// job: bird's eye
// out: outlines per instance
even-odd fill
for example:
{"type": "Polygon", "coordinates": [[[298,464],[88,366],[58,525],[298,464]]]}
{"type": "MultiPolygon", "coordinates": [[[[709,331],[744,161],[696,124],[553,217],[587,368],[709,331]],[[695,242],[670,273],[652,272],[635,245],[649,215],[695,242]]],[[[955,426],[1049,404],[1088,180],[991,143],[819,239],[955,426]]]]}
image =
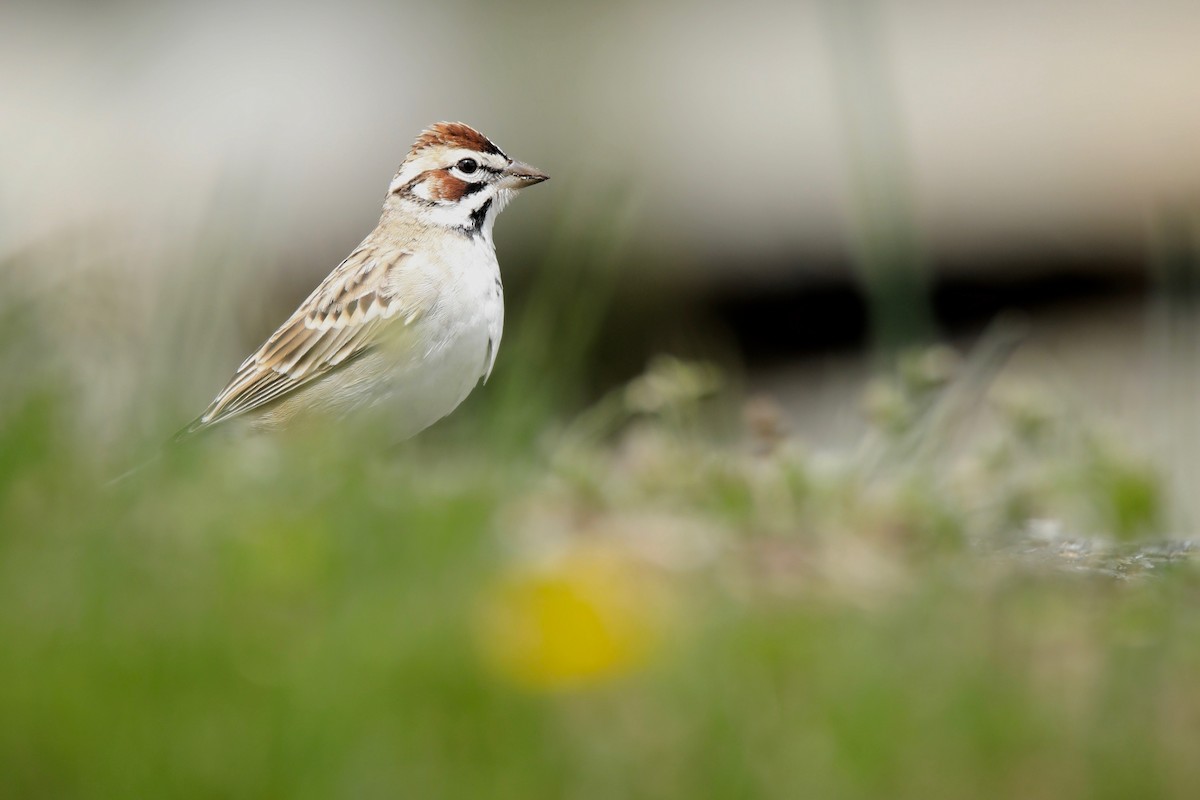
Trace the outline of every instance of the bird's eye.
{"type": "Polygon", "coordinates": [[[464,158],[458,162],[456,166],[462,173],[467,174],[473,173],[477,170],[478,166],[477,162],[473,159],[469,158],[464,158]]]}

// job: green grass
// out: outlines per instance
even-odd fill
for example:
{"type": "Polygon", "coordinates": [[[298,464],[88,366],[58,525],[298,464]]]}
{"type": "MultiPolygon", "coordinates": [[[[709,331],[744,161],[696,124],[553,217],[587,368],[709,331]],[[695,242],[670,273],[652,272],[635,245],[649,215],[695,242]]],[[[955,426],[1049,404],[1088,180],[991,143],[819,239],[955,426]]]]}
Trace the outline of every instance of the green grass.
{"type": "MultiPolygon", "coordinates": [[[[367,419],[265,439],[214,439],[172,450],[114,486],[109,479],[139,459],[139,439],[159,441],[184,419],[183,390],[141,386],[136,407],[108,407],[67,377],[102,362],[73,332],[38,325],[74,285],[65,280],[26,302],[8,280],[0,313],[0,361],[8,380],[0,397],[0,797],[827,798],[1194,797],[1200,789],[1200,616],[1200,574],[1183,546],[1156,547],[1174,515],[1156,465],[1051,396],[994,380],[1010,344],[1003,326],[965,362],[943,347],[905,358],[871,385],[862,404],[871,426],[858,447],[818,457],[787,437],[770,404],[752,404],[739,425],[740,399],[716,368],[660,358],[639,378],[579,410],[606,300],[616,283],[612,248],[564,233],[511,321],[494,377],[453,418],[398,448],[381,441],[367,419]],[[96,434],[97,419],[137,431],[124,438],[96,434]]],[[[193,372],[215,355],[188,332],[208,306],[198,294],[191,316],[159,311],[150,327],[173,345],[135,350],[149,376],[180,371],[172,356],[187,351],[193,372]]]]}
{"type": "Polygon", "coordinates": [[[369,430],[351,425],[270,441],[215,441],[174,453],[114,487],[70,431],[70,407],[53,391],[10,404],[0,435],[0,797],[834,798],[1193,797],[1200,788],[1200,576],[1189,561],[1163,564],[1131,581],[1124,557],[1162,522],[1154,473],[1046,403],[1022,395],[996,404],[996,435],[952,449],[955,406],[975,403],[943,353],[913,361],[873,390],[868,405],[879,422],[863,449],[834,462],[812,458],[762,425],[756,441],[714,442],[702,397],[717,389],[711,371],[671,362],[536,440],[476,436],[480,422],[503,424],[504,412],[484,407],[399,449],[381,449],[369,430]],[[1104,552],[1081,561],[1029,552],[1026,524],[1034,515],[1113,535],[1104,552]]]}

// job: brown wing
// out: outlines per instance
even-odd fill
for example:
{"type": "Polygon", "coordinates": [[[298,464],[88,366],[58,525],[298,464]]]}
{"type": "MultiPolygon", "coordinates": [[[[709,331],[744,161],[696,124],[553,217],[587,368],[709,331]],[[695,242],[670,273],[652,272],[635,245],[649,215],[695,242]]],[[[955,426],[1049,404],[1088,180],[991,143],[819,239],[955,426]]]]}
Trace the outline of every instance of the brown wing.
{"type": "Polygon", "coordinates": [[[394,283],[389,278],[395,270],[403,268],[412,253],[396,250],[383,250],[363,244],[347,257],[317,288],[285,323],[253,354],[240,365],[234,377],[203,414],[184,433],[190,433],[272,402],[347,363],[370,348],[377,340],[381,328],[398,318],[409,325],[423,313],[427,302],[419,293],[406,293],[404,298],[389,289],[394,283]]]}

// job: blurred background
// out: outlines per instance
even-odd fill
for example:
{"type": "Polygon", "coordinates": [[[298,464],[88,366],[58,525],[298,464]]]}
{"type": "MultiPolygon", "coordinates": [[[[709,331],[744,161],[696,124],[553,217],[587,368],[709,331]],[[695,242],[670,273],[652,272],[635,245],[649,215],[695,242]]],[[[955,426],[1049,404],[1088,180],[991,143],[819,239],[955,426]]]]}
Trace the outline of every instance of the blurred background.
{"type": "Polygon", "coordinates": [[[274,2],[13,2],[1,9],[0,258],[29,282],[62,282],[56,301],[108,376],[106,396],[120,408],[134,386],[150,379],[147,363],[123,364],[130,342],[171,335],[188,342],[189,365],[159,366],[199,408],[236,362],[373,226],[386,182],[417,132],[435,119],[465,120],[556,178],[506,216],[497,238],[512,302],[518,309],[552,232],[566,225],[617,244],[615,294],[593,364],[604,382],[639,371],[649,352],[708,348],[752,366],[753,379],[815,412],[793,414],[817,438],[842,424],[821,410],[841,405],[841,388],[814,393],[813,385],[834,385],[855,363],[825,357],[978,330],[1006,307],[1053,313],[1038,327],[1105,361],[1087,379],[1130,374],[1159,258],[1194,251],[1200,142],[1200,7],[1184,0],[966,4],[930,0],[725,3],[404,3],[358,0],[333,5],[274,2]],[[154,316],[174,286],[189,297],[195,320],[154,316]],[[123,319],[90,319],[98,291],[123,319]]]}
{"type": "Polygon", "coordinates": [[[991,4],[925,0],[503,2],[4,0],[0,20],[0,796],[555,797],[1195,797],[1200,786],[1200,571],[1196,567],[1200,463],[1200,5],[1193,0],[1014,0],[991,4]],[[400,447],[361,423],[170,450],[122,483],[108,483],[201,411],[242,360],[374,226],[387,183],[419,131],[436,120],[463,120],[554,177],[507,209],[495,233],[506,290],[506,333],[492,377],[451,418],[400,447]]]}

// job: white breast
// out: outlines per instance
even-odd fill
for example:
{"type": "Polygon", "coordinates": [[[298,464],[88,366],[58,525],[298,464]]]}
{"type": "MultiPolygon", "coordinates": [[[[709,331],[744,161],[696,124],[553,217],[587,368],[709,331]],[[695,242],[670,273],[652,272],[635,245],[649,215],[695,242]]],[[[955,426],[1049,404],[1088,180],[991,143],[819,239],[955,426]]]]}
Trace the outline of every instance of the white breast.
{"type": "Polygon", "coordinates": [[[486,379],[495,361],[503,329],[503,294],[497,259],[489,237],[454,237],[447,239],[425,266],[430,272],[429,278],[438,285],[437,299],[427,314],[413,324],[414,340],[410,341],[406,355],[386,373],[391,376],[379,401],[394,404],[401,435],[413,435],[450,413],[463,401],[482,378],[486,379]]]}

